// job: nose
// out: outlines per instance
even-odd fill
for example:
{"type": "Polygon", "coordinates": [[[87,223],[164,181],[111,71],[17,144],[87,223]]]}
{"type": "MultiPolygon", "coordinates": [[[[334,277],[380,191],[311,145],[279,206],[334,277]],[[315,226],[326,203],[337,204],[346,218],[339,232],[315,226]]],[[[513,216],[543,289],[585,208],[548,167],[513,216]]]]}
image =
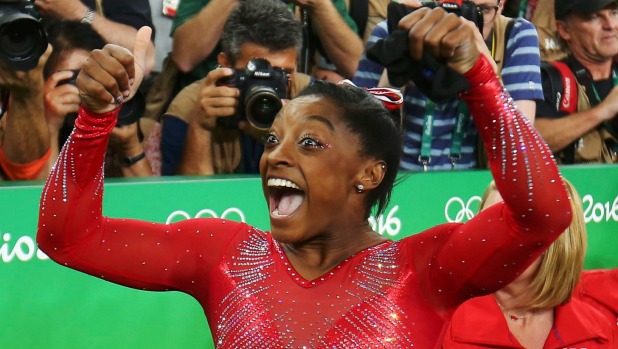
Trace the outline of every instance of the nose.
{"type": "Polygon", "coordinates": [[[618,30],[618,16],[612,11],[608,11],[604,13],[603,14],[602,19],[603,27],[610,30],[618,30]]]}
{"type": "Polygon", "coordinates": [[[262,156],[262,160],[265,161],[268,166],[275,167],[286,167],[291,166],[295,163],[294,158],[293,152],[295,144],[290,141],[283,140],[276,144],[271,146],[267,146],[262,156]]]}

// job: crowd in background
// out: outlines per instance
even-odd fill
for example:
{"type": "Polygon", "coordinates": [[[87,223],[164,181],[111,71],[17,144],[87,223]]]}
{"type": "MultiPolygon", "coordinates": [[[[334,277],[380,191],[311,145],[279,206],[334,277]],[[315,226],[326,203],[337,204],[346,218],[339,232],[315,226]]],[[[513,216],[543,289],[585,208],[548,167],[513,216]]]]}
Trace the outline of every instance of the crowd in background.
{"type": "MultiPolygon", "coordinates": [[[[183,0],[178,3],[171,30],[172,49],[161,70],[152,72],[140,96],[123,107],[125,121],[119,124],[110,143],[106,173],[108,177],[131,177],[169,175],[204,175],[228,173],[256,173],[267,123],[261,128],[245,116],[249,110],[243,110],[249,87],[277,82],[251,79],[228,90],[220,84],[222,67],[232,68],[236,76],[246,73],[247,64],[254,57],[267,58],[273,67],[282,66],[288,86],[279,97],[290,98],[313,81],[350,79],[357,85],[366,87],[387,86],[401,89],[405,97],[400,109],[404,139],[404,155],[400,168],[405,171],[486,168],[486,158],[470,115],[451,86],[442,86],[438,80],[430,90],[405,78],[389,81],[389,76],[397,76],[396,68],[370,58],[367,52],[378,41],[387,38],[394,29],[397,19],[419,7],[433,4],[414,0],[394,2],[387,0],[301,0],[287,1],[298,20],[294,29],[260,27],[260,13],[249,14],[228,24],[228,16],[240,1],[204,0],[183,0]],[[233,123],[211,122],[226,116],[235,116],[233,123]]],[[[560,162],[564,164],[615,162],[618,147],[616,139],[618,104],[613,102],[618,94],[613,88],[617,79],[613,59],[618,53],[618,46],[613,42],[616,35],[616,10],[614,1],[595,1],[593,5],[580,1],[555,1],[558,11],[554,11],[554,0],[475,0],[481,18],[459,11],[459,15],[476,22],[489,55],[495,60],[497,73],[521,110],[539,130],[560,162]]],[[[35,67],[17,69],[1,61],[0,82],[3,88],[2,146],[0,150],[1,175],[6,180],[45,179],[68,133],[80,102],[73,78],[89,51],[110,43],[132,48],[132,34],[143,25],[154,27],[149,1],[33,1],[53,51],[42,55],[35,67]]],[[[151,72],[154,66],[154,44],[148,50],[146,71],[151,72]]]]}

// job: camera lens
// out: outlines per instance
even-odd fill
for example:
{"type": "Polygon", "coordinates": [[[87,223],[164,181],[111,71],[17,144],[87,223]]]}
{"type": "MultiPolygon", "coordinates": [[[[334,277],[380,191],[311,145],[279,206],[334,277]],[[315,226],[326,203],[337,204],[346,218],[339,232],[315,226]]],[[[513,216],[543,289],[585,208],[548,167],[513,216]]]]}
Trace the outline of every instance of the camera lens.
{"type": "Polygon", "coordinates": [[[36,27],[34,27],[30,21],[18,21],[20,20],[7,24],[3,29],[0,38],[0,45],[8,55],[19,57],[27,55],[35,44],[36,40],[32,33],[36,33],[36,27]]]}
{"type": "Polygon", "coordinates": [[[258,87],[247,96],[245,107],[247,120],[255,127],[259,129],[269,129],[275,117],[281,108],[282,106],[282,101],[271,88],[263,87],[258,87]]]}
{"type": "Polygon", "coordinates": [[[4,60],[8,67],[20,70],[26,70],[33,69],[37,65],[39,57],[44,53],[47,47],[47,38],[39,22],[35,19],[29,16],[22,14],[16,14],[5,17],[0,15],[0,56],[4,60]]]}

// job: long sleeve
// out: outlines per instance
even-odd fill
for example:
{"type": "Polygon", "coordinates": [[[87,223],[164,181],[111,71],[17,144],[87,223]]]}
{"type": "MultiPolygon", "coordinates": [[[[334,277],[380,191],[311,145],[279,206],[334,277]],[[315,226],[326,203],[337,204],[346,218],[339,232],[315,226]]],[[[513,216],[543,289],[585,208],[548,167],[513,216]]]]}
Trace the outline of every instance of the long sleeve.
{"type": "Polygon", "coordinates": [[[194,219],[171,224],[163,224],[127,219],[116,219],[102,216],[103,182],[103,164],[109,135],[115,124],[117,112],[97,115],[81,109],[73,132],[63,149],[45,185],[41,198],[37,239],[40,248],[52,259],[62,265],[129,287],[152,290],[179,290],[192,294],[202,289],[208,278],[196,277],[207,273],[216,265],[229,242],[240,232],[246,232],[248,225],[216,219],[194,219]]]}
{"type": "Polygon", "coordinates": [[[496,77],[489,62],[483,56],[466,76],[472,88],[460,96],[466,101],[487,150],[491,172],[505,202],[486,209],[466,224],[448,224],[439,226],[412,237],[409,249],[415,251],[412,256],[427,298],[443,309],[452,307],[471,297],[490,293],[507,285],[563,232],[571,222],[571,210],[568,195],[550,151],[538,133],[521,113],[496,77]]]}

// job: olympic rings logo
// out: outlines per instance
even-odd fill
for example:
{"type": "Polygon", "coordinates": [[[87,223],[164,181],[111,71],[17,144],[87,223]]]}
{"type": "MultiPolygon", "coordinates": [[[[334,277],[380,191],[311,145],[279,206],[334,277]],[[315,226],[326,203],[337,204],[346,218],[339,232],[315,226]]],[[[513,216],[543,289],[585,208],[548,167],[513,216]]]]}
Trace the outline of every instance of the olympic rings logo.
{"type": "Polygon", "coordinates": [[[444,211],[445,217],[448,222],[463,222],[472,219],[475,215],[478,210],[478,205],[480,205],[481,200],[481,196],[472,196],[464,204],[464,200],[458,197],[453,197],[449,199],[446,203],[444,211]],[[452,217],[454,212],[454,218],[452,217]],[[473,205],[477,205],[476,207],[473,205]]]}
{"type": "MultiPolygon", "coordinates": [[[[218,216],[216,212],[210,209],[203,209],[198,212],[193,218],[213,218],[232,219],[236,221],[245,222],[245,216],[243,212],[238,208],[232,207],[227,209],[219,216],[218,216]],[[232,214],[232,218],[228,217],[232,214]]],[[[166,220],[166,224],[176,221],[186,219],[192,219],[191,215],[187,212],[182,210],[176,210],[169,215],[166,220]]]]}

